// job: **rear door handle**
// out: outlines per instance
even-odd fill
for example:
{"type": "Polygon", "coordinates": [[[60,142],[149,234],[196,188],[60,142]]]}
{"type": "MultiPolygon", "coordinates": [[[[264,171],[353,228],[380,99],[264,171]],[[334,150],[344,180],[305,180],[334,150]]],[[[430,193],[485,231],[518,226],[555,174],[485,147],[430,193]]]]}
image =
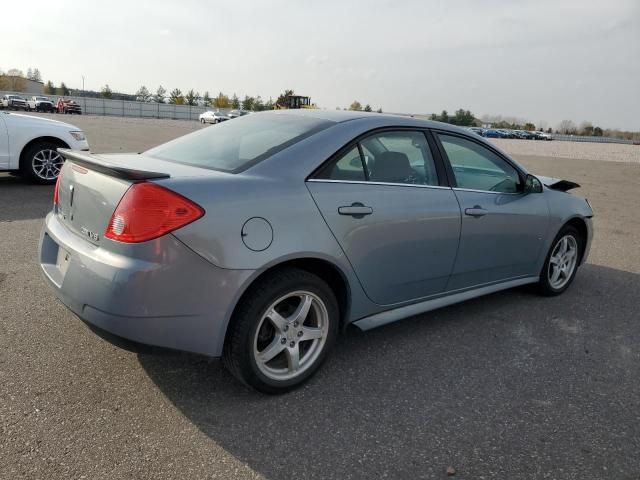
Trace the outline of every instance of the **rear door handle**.
{"type": "Polygon", "coordinates": [[[373,210],[372,208],[363,204],[359,202],[355,202],[350,206],[342,206],[338,208],[338,213],[341,215],[347,215],[352,216],[355,218],[361,218],[367,215],[372,214],[373,210]]]}
{"type": "Polygon", "coordinates": [[[488,214],[488,211],[484,209],[477,205],[472,208],[469,208],[465,209],[465,214],[469,216],[476,217],[476,218],[484,216],[488,214]]]}

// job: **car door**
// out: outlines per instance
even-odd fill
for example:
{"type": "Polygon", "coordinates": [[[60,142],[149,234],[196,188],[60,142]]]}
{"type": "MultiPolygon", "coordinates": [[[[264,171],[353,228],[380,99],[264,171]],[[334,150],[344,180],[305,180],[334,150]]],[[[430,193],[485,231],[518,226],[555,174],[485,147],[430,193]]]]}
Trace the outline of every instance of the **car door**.
{"type": "Polygon", "coordinates": [[[397,130],[377,132],[347,146],[307,181],[308,188],[329,227],[345,253],[367,295],[373,302],[384,305],[399,303],[440,293],[444,290],[453,267],[460,234],[460,209],[452,189],[447,186],[442,164],[437,166],[424,131],[397,130]]]}
{"type": "Polygon", "coordinates": [[[523,174],[507,159],[481,142],[463,135],[440,132],[436,135],[451,178],[454,192],[459,202],[462,214],[462,223],[460,244],[454,269],[447,289],[454,290],[537,274],[534,270],[541,251],[549,221],[549,211],[544,195],[523,193],[523,174]]]}
{"type": "Polygon", "coordinates": [[[0,170],[5,170],[10,168],[9,161],[9,146],[8,131],[4,117],[7,115],[0,113],[0,170]]]}

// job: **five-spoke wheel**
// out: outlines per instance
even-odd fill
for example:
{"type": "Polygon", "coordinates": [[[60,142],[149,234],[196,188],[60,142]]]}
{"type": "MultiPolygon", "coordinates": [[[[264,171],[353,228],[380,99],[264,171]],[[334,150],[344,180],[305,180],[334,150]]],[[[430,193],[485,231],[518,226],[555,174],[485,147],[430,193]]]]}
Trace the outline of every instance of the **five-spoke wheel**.
{"type": "Polygon", "coordinates": [[[339,312],[335,295],[327,283],[314,274],[298,269],[288,268],[274,272],[259,280],[243,297],[229,327],[224,349],[224,361],[231,372],[243,382],[261,391],[269,393],[281,393],[299,385],[312,375],[320,366],[336,337],[339,320],[339,312]]]}
{"type": "Polygon", "coordinates": [[[316,295],[307,291],[295,291],[275,300],[261,320],[255,335],[254,346],[254,354],[256,358],[258,367],[265,376],[277,380],[286,380],[295,377],[311,366],[322,351],[327,335],[329,322],[327,308],[321,299],[316,295]]]}
{"type": "Polygon", "coordinates": [[[546,295],[558,295],[568,288],[575,276],[584,247],[584,240],[581,234],[573,227],[569,225],[563,227],[554,240],[548,254],[540,276],[539,285],[542,293],[546,295]]]}

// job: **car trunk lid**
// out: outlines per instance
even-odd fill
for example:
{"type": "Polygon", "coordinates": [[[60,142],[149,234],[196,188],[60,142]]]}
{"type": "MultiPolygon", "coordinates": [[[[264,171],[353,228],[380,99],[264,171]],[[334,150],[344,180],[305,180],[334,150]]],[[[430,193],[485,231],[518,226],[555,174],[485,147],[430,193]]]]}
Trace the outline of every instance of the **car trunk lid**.
{"type": "Polygon", "coordinates": [[[67,160],[62,170],[58,190],[58,203],[56,210],[60,221],[68,228],[96,246],[103,243],[103,237],[115,209],[131,185],[135,182],[164,180],[175,177],[210,175],[208,171],[204,169],[172,163],[137,154],[100,155],[64,149],[58,149],[67,160]]]}

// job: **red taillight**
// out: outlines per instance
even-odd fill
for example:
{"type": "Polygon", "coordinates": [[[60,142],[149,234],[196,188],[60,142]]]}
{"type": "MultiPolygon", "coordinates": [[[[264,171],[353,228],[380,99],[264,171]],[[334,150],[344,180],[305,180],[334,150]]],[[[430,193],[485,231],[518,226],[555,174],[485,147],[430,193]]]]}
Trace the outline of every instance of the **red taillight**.
{"type": "Polygon", "coordinates": [[[53,202],[54,206],[59,204],[59,191],[62,174],[60,173],[57,178],[55,185],[54,191],[53,202]]]}
{"type": "Polygon", "coordinates": [[[126,243],[137,243],[155,239],[184,226],[202,217],[205,213],[202,208],[179,194],[153,183],[141,182],[131,186],[120,201],[111,218],[105,234],[106,238],[126,243]]]}

